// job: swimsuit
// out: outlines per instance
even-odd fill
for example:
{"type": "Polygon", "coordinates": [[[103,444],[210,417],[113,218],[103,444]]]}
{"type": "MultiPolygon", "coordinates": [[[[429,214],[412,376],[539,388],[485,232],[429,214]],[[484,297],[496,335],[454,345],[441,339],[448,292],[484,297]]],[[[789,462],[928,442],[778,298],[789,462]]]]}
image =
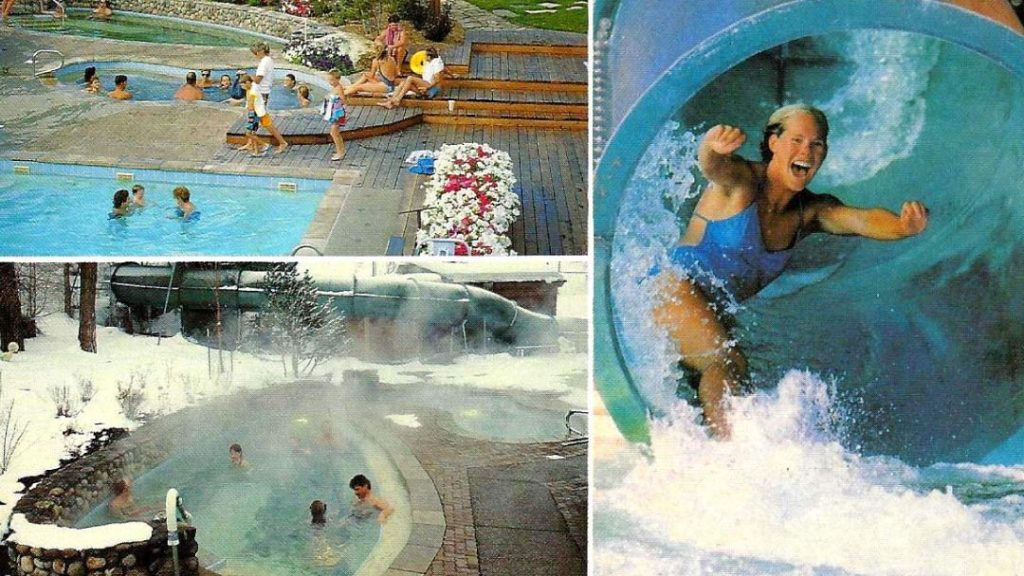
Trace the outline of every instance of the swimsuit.
{"type": "Polygon", "coordinates": [[[326,121],[339,126],[344,126],[347,121],[347,115],[346,110],[341,98],[335,94],[325,97],[321,108],[322,116],[326,121]]]}
{"type": "Polygon", "coordinates": [[[425,98],[430,99],[436,97],[440,90],[440,86],[434,85],[427,90],[425,94],[425,98]]]}
{"type": "Polygon", "coordinates": [[[383,83],[390,89],[393,90],[396,86],[394,80],[390,79],[386,76],[379,69],[377,72],[378,79],[383,83]]]}
{"type": "MultiPolygon", "coordinates": [[[[674,265],[686,271],[689,278],[693,281],[710,297],[725,295],[734,299],[743,300],[755,294],[781,274],[792,256],[792,247],[777,251],[770,251],[764,246],[756,201],[735,215],[719,220],[710,220],[698,213],[693,214],[707,223],[701,242],[694,246],[677,246],[670,251],[670,258],[674,265]]],[[[799,231],[793,245],[799,238],[799,231]]]]}

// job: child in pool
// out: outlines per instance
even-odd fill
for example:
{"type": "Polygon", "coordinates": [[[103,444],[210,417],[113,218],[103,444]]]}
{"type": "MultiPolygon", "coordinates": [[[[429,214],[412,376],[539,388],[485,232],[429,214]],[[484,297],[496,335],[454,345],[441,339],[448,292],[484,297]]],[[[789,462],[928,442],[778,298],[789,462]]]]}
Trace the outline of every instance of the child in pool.
{"type": "Polygon", "coordinates": [[[190,200],[190,192],[188,188],[183,186],[174,187],[172,194],[177,205],[176,216],[181,219],[187,221],[191,219],[199,213],[195,211],[195,206],[190,200]]]}
{"type": "Polygon", "coordinates": [[[120,189],[115,192],[113,198],[113,208],[109,216],[110,219],[121,218],[127,216],[130,210],[129,203],[129,192],[125,189],[120,189]]]}
{"type": "Polygon", "coordinates": [[[309,87],[305,84],[301,84],[296,88],[296,93],[299,103],[300,108],[306,108],[310,106],[311,102],[311,96],[309,87]]]}
{"type": "Polygon", "coordinates": [[[132,199],[130,207],[131,211],[141,210],[146,207],[145,193],[145,189],[143,185],[139,184],[135,184],[132,188],[132,199]]]}
{"type": "Polygon", "coordinates": [[[250,464],[244,456],[242,448],[237,442],[229,446],[229,456],[232,466],[235,468],[246,470],[250,469],[250,464]]]}
{"type": "Polygon", "coordinates": [[[311,518],[311,525],[314,530],[312,544],[312,558],[314,566],[323,567],[335,566],[341,562],[342,558],[340,552],[328,542],[324,529],[327,523],[326,516],[327,507],[325,503],[320,500],[314,500],[309,507],[311,518]]]}
{"type": "Polygon", "coordinates": [[[131,519],[158,512],[159,508],[144,508],[139,506],[134,500],[132,489],[132,481],[128,476],[115,481],[112,486],[114,496],[108,504],[108,508],[111,514],[120,519],[131,519]]]}

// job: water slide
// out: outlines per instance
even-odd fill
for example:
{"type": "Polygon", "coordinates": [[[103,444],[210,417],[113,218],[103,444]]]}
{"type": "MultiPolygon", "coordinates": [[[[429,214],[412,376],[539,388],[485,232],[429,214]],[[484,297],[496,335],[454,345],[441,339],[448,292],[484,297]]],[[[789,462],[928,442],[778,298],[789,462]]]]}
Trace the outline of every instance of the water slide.
{"type": "Polygon", "coordinates": [[[786,369],[807,369],[834,381],[851,414],[851,438],[869,453],[893,454],[912,462],[983,461],[1024,437],[1024,240],[1024,147],[1024,37],[1008,3],[922,0],[634,0],[596,4],[595,121],[603,138],[595,180],[595,382],[619,428],[631,439],[646,439],[648,416],[666,411],[668,403],[685,392],[649,370],[656,344],[649,336],[650,295],[643,280],[677,240],[704,182],[693,160],[700,134],[715,123],[740,125],[750,135],[741,155],[756,159],[759,132],[772,109],[785,102],[806,101],[826,110],[830,121],[829,155],[811,188],[832,193],[852,204],[898,210],[902,200],[921,199],[932,209],[929,230],[919,238],[894,244],[821,236],[802,242],[787,273],[738,312],[739,337],[760,386],[771,387],[786,369]]]}
{"type": "MultiPolygon", "coordinates": [[[[516,346],[549,346],[557,343],[558,327],[553,317],[529,311],[510,300],[483,289],[472,286],[407,278],[398,275],[360,278],[347,274],[332,276],[319,273],[313,277],[319,287],[319,297],[351,320],[389,320],[435,330],[444,330],[462,326],[473,332],[484,330],[499,341],[516,346]]],[[[245,311],[259,311],[266,297],[263,286],[268,266],[258,264],[222,265],[219,270],[190,268],[185,266],[121,264],[114,267],[109,285],[117,300],[133,307],[145,306],[159,311],[176,309],[211,310],[218,306],[245,311]]]]}

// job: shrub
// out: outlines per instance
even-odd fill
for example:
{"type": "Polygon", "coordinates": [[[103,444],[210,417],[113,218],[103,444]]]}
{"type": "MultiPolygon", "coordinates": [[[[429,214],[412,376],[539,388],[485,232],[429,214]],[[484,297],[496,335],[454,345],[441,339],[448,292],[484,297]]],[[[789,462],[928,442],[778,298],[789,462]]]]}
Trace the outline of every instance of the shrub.
{"type": "Polygon", "coordinates": [[[70,390],[68,386],[58,386],[54,385],[49,388],[50,397],[54,404],[56,411],[56,417],[73,417],[77,415],[80,410],[71,394],[70,390]]]}
{"type": "Polygon", "coordinates": [[[300,37],[293,39],[285,49],[284,56],[290,62],[304,65],[319,70],[326,71],[336,67],[345,75],[353,73],[355,68],[350,56],[347,54],[348,42],[342,34],[334,34],[319,38],[307,39],[300,37]]]}
{"type": "Polygon", "coordinates": [[[14,400],[3,403],[2,373],[0,373],[0,474],[6,473],[14,457],[18,452],[21,442],[27,429],[27,425],[13,418],[14,400]]]}
{"type": "Polygon", "coordinates": [[[403,20],[410,21],[417,30],[422,30],[429,16],[429,9],[426,4],[419,0],[401,0],[396,11],[403,20]]]}
{"type": "Polygon", "coordinates": [[[454,27],[454,23],[450,16],[451,6],[450,4],[444,4],[440,13],[436,18],[432,17],[427,20],[422,31],[425,38],[431,41],[440,42],[444,40],[454,27]]]}
{"type": "Polygon", "coordinates": [[[117,386],[117,399],[126,418],[133,420],[137,418],[141,407],[145,399],[145,387],[146,385],[145,376],[141,374],[133,373],[127,382],[122,381],[118,381],[117,386]]]}
{"type": "Polygon", "coordinates": [[[91,379],[79,376],[77,383],[79,393],[79,397],[82,403],[83,404],[87,404],[91,401],[95,394],[95,387],[91,379]]]}

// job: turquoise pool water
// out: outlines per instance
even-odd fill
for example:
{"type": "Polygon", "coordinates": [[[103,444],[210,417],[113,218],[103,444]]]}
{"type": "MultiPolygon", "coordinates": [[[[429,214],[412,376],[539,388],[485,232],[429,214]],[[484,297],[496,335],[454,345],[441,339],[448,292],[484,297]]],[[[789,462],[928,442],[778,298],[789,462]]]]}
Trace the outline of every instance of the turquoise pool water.
{"type": "Polygon", "coordinates": [[[233,47],[249,47],[254,41],[262,39],[271,43],[272,47],[283,48],[284,43],[264,35],[248,33],[239,30],[176,19],[151,16],[134,13],[117,12],[114,18],[108,21],[92,20],[88,18],[89,11],[71,10],[63,23],[48,16],[18,16],[10,19],[14,26],[37,31],[59,34],[144,42],[233,47]]]}
{"type": "Polygon", "coordinates": [[[15,174],[11,162],[0,162],[0,196],[6,207],[0,214],[0,254],[7,256],[55,256],[286,255],[299,243],[328,185],[329,181],[141,170],[124,170],[134,175],[134,181],[118,181],[115,176],[116,169],[63,165],[13,164],[30,167],[31,175],[15,174]],[[146,186],[147,206],[139,212],[123,219],[108,220],[114,192],[137,183],[146,186]],[[192,202],[202,214],[197,222],[184,222],[172,217],[175,206],[171,192],[178,184],[190,188],[192,202]],[[278,182],[295,183],[298,188],[296,192],[277,191],[278,182]]]}
{"type": "MultiPolygon", "coordinates": [[[[170,101],[174,99],[174,95],[184,82],[188,69],[131,62],[83,62],[66,66],[57,72],[57,78],[62,85],[79,89],[85,87],[81,82],[86,67],[95,65],[105,92],[113,90],[115,75],[126,74],[134,101],[170,101]]],[[[297,96],[281,84],[287,73],[295,74],[298,82],[308,84],[311,88],[311,100],[315,108],[328,91],[323,79],[304,73],[278,68],[275,72],[275,83],[271,92],[269,108],[274,110],[299,108],[297,96]]],[[[229,98],[229,91],[206,87],[203,99],[214,102],[223,102],[229,98]]],[[[221,76],[226,74],[234,80],[236,69],[212,69],[211,78],[218,83],[221,76]]],[[[251,68],[248,73],[256,73],[251,68]]],[[[200,70],[192,70],[198,74],[200,70]]]]}
{"type": "Polygon", "coordinates": [[[888,31],[861,30],[800,40],[741,61],[682,103],[649,146],[621,195],[608,274],[609,304],[620,356],[596,354],[596,364],[621,362],[652,417],[643,416],[651,435],[649,449],[595,470],[595,574],[783,574],[796,576],[1015,574],[1024,570],[1024,465],[1019,444],[1024,416],[1024,370],[1019,352],[1024,344],[1024,281],[1023,204],[1024,82],[1002,66],[967,49],[926,36],[888,31]],[[710,126],[723,122],[744,128],[749,137],[740,155],[755,159],[763,123],[780,102],[804,101],[824,109],[830,120],[829,154],[811,189],[834,194],[849,204],[897,209],[903,200],[920,199],[932,210],[928,231],[914,239],[891,243],[818,235],[801,242],[786,273],[764,291],[735,309],[737,341],[749,359],[756,392],[733,401],[730,417],[734,435],[728,443],[710,440],[688,400],[693,394],[678,366],[678,352],[650,320],[655,297],[648,273],[678,240],[705,183],[695,163],[697,141],[710,126]]]}
{"type": "MultiPolygon", "coordinates": [[[[346,423],[343,413],[318,408],[316,415],[290,407],[287,401],[269,408],[259,404],[246,404],[247,413],[217,412],[181,438],[181,450],[162,464],[135,479],[134,496],[138,507],[161,510],[167,489],[177,488],[197,530],[201,562],[224,576],[350,576],[356,572],[379,541],[381,529],[375,513],[367,514],[353,507],[353,493],[348,487],[349,478],[362,473],[374,481],[370,458],[380,465],[379,449],[346,423]],[[318,531],[310,526],[309,504],[317,498],[327,504],[327,525],[318,531]],[[247,471],[233,467],[228,459],[228,446],[239,442],[251,466],[247,471]]],[[[110,515],[105,501],[80,521],[75,527],[88,527],[120,521],[110,515]]],[[[388,488],[374,484],[377,493],[388,488]]],[[[140,516],[152,517],[153,511],[140,516]]]]}

